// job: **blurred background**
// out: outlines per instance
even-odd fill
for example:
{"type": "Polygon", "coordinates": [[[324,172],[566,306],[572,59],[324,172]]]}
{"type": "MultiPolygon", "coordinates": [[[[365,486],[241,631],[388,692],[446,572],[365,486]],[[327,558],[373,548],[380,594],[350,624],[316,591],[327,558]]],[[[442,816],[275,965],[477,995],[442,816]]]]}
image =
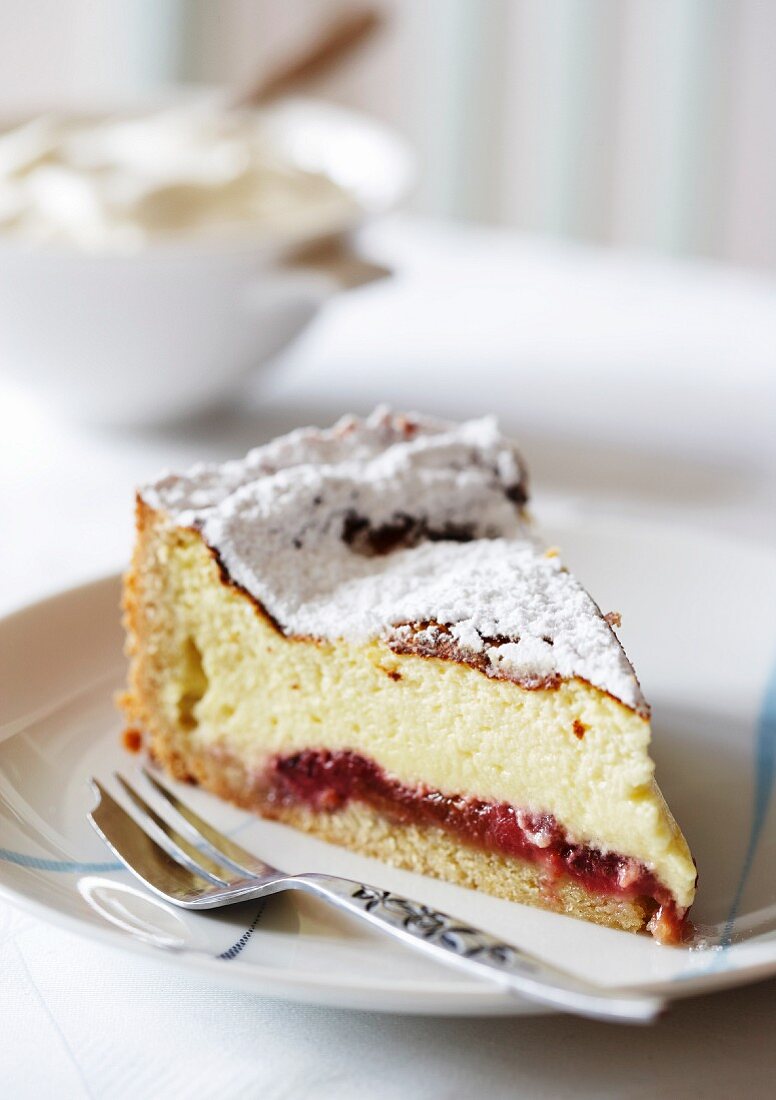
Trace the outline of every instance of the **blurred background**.
{"type": "MultiPolygon", "coordinates": [[[[315,93],[388,121],[411,140],[422,168],[411,208],[427,214],[474,219],[560,237],[652,250],[663,254],[707,256],[770,270],[776,265],[776,85],[776,5],[767,0],[385,0],[373,5],[385,18],[381,31],[363,50],[317,82],[315,93]]],[[[354,6],[337,0],[5,0],[0,9],[0,103],[85,101],[153,91],[178,82],[241,85],[314,39],[332,17],[354,6]]]]}

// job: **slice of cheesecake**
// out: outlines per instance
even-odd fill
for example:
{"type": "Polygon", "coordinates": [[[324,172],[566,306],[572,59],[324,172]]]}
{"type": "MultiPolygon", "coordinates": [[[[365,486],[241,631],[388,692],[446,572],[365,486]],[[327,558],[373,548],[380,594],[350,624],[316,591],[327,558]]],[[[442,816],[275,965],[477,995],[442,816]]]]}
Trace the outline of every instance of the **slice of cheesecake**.
{"type": "Polygon", "coordinates": [[[587,593],[536,536],[525,511],[526,479],[521,459],[490,418],[457,425],[378,410],[365,420],[345,418],[329,430],[303,429],[250,452],[244,460],[164,476],[139,492],[137,508],[137,543],[124,588],[131,682],[123,703],[129,722],[148,732],[151,755],[174,776],[193,781],[245,807],[379,859],[519,902],[539,905],[632,932],[647,928],[663,941],[681,940],[697,874],[687,845],[653,780],[648,706],[610,623],[587,593]]]}

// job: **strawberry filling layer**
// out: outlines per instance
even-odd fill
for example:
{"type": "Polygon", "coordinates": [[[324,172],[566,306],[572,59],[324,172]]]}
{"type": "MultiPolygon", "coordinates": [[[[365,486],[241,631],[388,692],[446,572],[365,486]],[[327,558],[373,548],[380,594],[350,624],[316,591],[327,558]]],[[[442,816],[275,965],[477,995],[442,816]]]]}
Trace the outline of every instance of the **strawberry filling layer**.
{"type": "Polygon", "coordinates": [[[660,942],[678,943],[685,937],[686,923],[683,911],[678,908],[670,893],[644,864],[632,858],[571,841],[552,815],[521,810],[506,803],[489,802],[463,796],[448,796],[430,788],[405,786],[367,758],[350,751],[307,750],[291,756],[276,758],[268,771],[271,800],[283,804],[304,804],[319,812],[335,812],[355,800],[400,823],[439,827],[477,848],[528,861],[541,866],[548,886],[564,876],[581,884],[587,891],[624,900],[643,899],[654,911],[648,927],[660,942]]]}

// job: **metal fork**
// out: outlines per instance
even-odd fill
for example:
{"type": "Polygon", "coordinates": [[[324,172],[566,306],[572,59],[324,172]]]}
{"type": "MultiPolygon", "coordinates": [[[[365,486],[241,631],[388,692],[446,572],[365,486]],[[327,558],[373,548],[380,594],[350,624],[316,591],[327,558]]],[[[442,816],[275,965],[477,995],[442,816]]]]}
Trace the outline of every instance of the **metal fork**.
{"type": "Polygon", "coordinates": [[[156,811],[123,776],[115,776],[137,812],[137,821],[93,778],[92,784],[99,801],[87,818],[118,859],[153,892],[173,904],[188,909],[207,909],[235,904],[287,890],[305,891],[436,960],[497,984],[522,997],[562,1011],[604,1020],[645,1023],[654,1019],[666,1005],[659,996],[621,990],[608,990],[573,976],[481,930],[423,904],[370,885],[338,877],[314,873],[290,875],[276,869],[233,842],[196,814],[170,789],[145,768],[144,775],[175,824],[156,811]]]}

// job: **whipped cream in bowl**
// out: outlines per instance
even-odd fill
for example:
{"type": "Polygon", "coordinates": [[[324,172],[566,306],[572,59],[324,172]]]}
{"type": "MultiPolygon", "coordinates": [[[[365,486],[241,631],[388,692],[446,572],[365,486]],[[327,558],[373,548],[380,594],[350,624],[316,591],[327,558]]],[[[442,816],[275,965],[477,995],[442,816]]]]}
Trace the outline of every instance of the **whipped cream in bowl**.
{"type": "Polygon", "coordinates": [[[260,238],[277,241],[340,231],[360,219],[362,210],[356,196],[323,171],[304,167],[287,153],[278,131],[261,112],[219,109],[214,103],[198,102],[135,115],[98,117],[46,114],[0,132],[0,234],[33,244],[61,242],[91,251],[131,251],[160,241],[260,238]]]}
{"type": "Polygon", "coordinates": [[[261,111],[231,109],[209,96],[147,110],[100,115],[76,112],[40,114],[0,128],[0,363],[81,421],[148,424],[179,418],[221,401],[238,388],[241,380],[289,342],[340,286],[325,263],[307,264],[298,257],[313,245],[336,245],[340,264],[352,230],[396,204],[409,186],[413,162],[402,141],[379,124],[348,110],[304,98],[282,101],[261,111]]]}

